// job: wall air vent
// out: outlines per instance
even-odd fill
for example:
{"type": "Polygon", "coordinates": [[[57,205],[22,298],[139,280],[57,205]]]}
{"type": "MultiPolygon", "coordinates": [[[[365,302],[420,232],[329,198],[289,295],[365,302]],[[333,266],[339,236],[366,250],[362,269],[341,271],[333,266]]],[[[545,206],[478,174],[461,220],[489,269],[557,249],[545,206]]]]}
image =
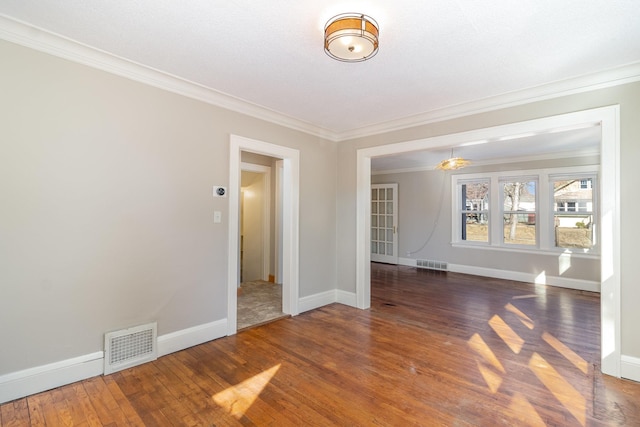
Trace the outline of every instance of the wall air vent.
{"type": "Polygon", "coordinates": [[[446,262],[431,260],[416,260],[416,264],[418,268],[422,268],[427,269],[441,271],[447,271],[448,269],[447,264],[446,262]]]}
{"type": "Polygon", "coordinates": [[[107,375],[130,367],[139,365],[157,359],[157,325],[155,322],[105,334],[104,374],[107,375]]]}

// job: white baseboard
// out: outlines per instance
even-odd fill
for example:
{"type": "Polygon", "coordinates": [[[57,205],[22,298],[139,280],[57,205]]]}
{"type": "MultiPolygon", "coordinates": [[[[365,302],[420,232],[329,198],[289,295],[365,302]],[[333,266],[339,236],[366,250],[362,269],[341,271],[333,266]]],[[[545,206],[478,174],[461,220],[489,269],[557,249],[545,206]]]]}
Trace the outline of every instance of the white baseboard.
{"type": "MultiPolygon", "coordinates": [[[[448,271],[467,274],[531,283],[541,284],[565,288],[581,290],[600,293],[601,289],[600,282],[585,280],[574,279],[552,276],[537,275],[532,273],[528,273],[496,269],[463,265],[448,263],[448,271]]],[[[406,266],[417,267],[416,260],[411,258],[399,258],[399,264],[406,266]]]]}
{"type": "Polygon", "coordinates": [[[640,358],[622,355],[621,358],[621,377],[635,381],[640,382],[640,358]]]}
{"type": "Polygon", "coordinates": [[[330,304],[337,302],[348,306],[357,307],[357,301],[356,294],[352,292],[349,292],[338,289],[334,290],[328,291],[302,298],[299,301],[299,311],[300,313],[318,308],[330,304]]]}
{"type": "Polygon", "coordinates": [[[342,290],[337,289],[339,290],[336,290],[336,302],[349,306],[357,308],[357,300],[356,293],[354,292],[349,292],[342,290]]]}
{"type": "Polygon", "coordinates": [[[304,313],[302,312],[308,311],[336,302],[337,300],[336,289],[328,291],[301,298],[299,300],[299,313],[304,313]]]}
{"type": "Polygon", "coordinates": [[[160,336],[157,337],[158,353],[159,357],[219,338],[227,335],[227,319],[223,319],[217,321],[189,328],[160,336]]]}
{"type": "Polygon", "coordinates": [[[588,291],[593,292],[600,292],[600,282],[566,278],[554,276],[547,276],[538,274],[488,268],[462,265],[448,263],[448,271],[468,274],[510,280],[547,285],[558,287],[588,291]]]}
{"type": "MultiPolygon", "coordinates": [[[[103,374],[104,370],[104,353],[100,351],[94,353],[24,370],[11,373],[0,376],[0,404],[44,391],[103,374]]],[[[164,335],[158,337],[158,357],[162,356],[209,341],[225,336],[227,331],[227,320],[223,319],[214,322],[189,328],[164,335]]]]}
{"type": "Polygon", "coordinates": [[[412,258],[404,258],[400,257],[398,258],[398,262],[400,265],[407,266],[416,267],[417,265],[417,260],[412,258]]]}
{"type": "Polygon", "coordinates": [[[11,373],[0,376],[0,404],[78,381],[103,374],[103,351],[94,353],[24,370],[11,373]]]}

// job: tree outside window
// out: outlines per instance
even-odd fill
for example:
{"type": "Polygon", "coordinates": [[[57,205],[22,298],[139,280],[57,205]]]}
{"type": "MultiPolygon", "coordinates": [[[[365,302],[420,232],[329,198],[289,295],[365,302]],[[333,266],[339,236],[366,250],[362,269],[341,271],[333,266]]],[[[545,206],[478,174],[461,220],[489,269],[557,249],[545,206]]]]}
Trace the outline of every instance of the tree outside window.
{"type": "Polygon", "coordinates": [[[506,244],[513,244],[534,246],[537,244],[536,229],[537,208],[536,207],[536,192],[537,182],[534,180],[521,181],[504,181],[500,183],[503,191],[503,242],[506,244]]]}
{"type": "Polygon", "coordinates": [[[461,240],[466,241],[489,242],[489,182],[485,180],[474,182],[465,182],[460,185],[461,205],[461,240]]]}

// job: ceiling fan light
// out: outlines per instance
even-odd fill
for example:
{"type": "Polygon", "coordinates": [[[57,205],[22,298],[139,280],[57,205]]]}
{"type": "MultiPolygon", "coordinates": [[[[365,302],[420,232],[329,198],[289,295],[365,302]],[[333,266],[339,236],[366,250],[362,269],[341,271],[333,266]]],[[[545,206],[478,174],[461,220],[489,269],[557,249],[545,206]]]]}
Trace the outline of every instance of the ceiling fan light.
{"type": "Polygon", "coordinates": [[[362,14],[349,13],[335,16],[329,20],[325,26],[324,33],[324,48],[326,53],[331,57],[337,60],[345,62],[360,62],[375,56],[378,51],[379,26],[374,19],[366,15],[362,14]]]}

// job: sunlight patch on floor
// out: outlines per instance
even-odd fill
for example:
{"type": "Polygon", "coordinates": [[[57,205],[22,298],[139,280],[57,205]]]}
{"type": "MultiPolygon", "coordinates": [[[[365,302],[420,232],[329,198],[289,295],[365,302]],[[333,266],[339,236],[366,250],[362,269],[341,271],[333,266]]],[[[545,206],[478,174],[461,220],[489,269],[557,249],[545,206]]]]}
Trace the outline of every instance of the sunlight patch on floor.
{"type": "Polygon", "coordinates": [[[588,363],[580,356],[563,343],[553,336],[547,332],[543,332],[542,339],[562,355],[582,372],[587,375],[588,369],[588,363]]]}
{"type": "Polygon", "coordinates": [[[521,311],[510,303],[508,303],[505,307],[506,310],[516,315],[519,319],[528,329],[533,330],[535,325],[533,320],[531,319],[521,311]]]}
{"type": "Polygon", "coordinates": [[[515,354],[519,354],[525,342],[500,316],[495,315],[489,320],[489,324],[496,333],[509,347],[515,354]]]}
{"type": "Polygon", "coordinates": [[[505,374],[506,372],[503,366],[483,339],[476,333],[469,339],[468,344],[471,348],[481,359],[477,361],[478,368],[489,388],[492,393],[496,393],[498,390],[503,380],[501,374],[505,374]]]}
{"type": "Polygon", "coordinates": [[[529,362],[529,367],[538,378],[565,408],[579,421],[582,426],[586,426],[586,399],[555,369],[538,353],[534,353],[529,362]]]}
{"type": "Polygon", "coordinates": [[[521,425],[536,426],[546,426],[546,424],[533,406],[524,395],[516,392],[511,401],[509,408],[516,417],[524,424],[521,425]]]}
{"type": "Polygon", "coordinates": [[[222,407],[231,415],[238,419],[242,418],[279,369],[281,365],[279,364],[271,368],[260,373],[234,386],[232,386],[213,396],[215,403],[222,407]]]}

